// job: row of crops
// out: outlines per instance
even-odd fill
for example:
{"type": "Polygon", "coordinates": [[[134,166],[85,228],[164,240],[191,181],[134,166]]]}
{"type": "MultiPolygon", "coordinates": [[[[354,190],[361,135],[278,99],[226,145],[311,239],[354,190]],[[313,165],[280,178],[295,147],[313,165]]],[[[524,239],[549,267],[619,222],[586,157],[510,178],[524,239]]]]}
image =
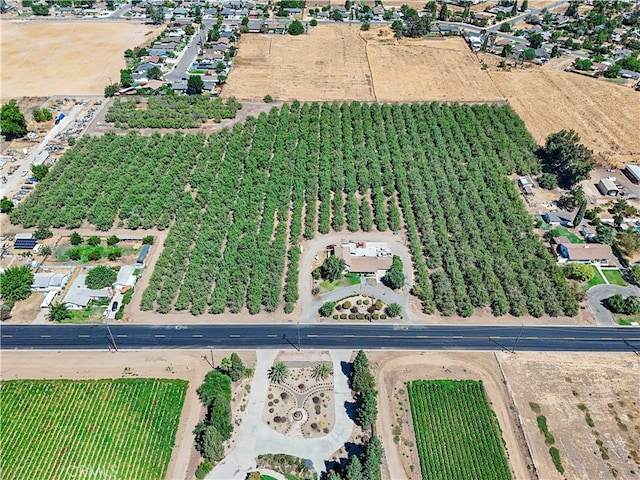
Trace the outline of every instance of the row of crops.
{"type": "Polygon", "coordinates": [[[0,458],[0,469],[3,479],[57,479],[78,478],[165,479],[175,439],[188,382],[180,380],[148,379],[117,379],[82,381],[56,380],[33,380],[5,381],[0,384],[0,395],[2,399],[2,414],[0,421],[2,436],[2,454],[0,458]]]}
{"type": "Polygon", "coordinates": [[[504,443],[496,416],[490,407],[481,381],[417,380],[407,384],[422,478],[432,480],[506,480],[512,478],[504,448],[504,443]]]}
{"type": "Polygon", "coordinates": [[[121,128],[195,128],[208,119],[212,119],[217,122],[226,119],[235,118],[237,112],[243,106],[233,98],[225,102],[221,99],[212,100],[206,96],[198,95],[187,96],[169,95],[155,97],[147,97],[147,102],[142,103],[138,100],[116,100],[109,109],[106,115],[105,120],[121,128]]]}
{"type": "Polygon", "coordinates": [[[174,221],[140,307],[161,312],[189,310],[192,314],[274,310],[284,303],[286,312],[292,311],[298,298],[299,241],[335,231],[378,231],[406,229],[415,276],[412,293],[421,299],[424,311],[471,316],[475,308],[489,306],[495,315],[574,315],[579,309],[559,269],[533,232],[533,224],[507,174],[538,172],[534,143],[520,118],[508,107],[425,104],[404,105],[334,104],[300,104],[295,102],[207,138],[201,135],[128,136],[85,140],[60,162],[31,197],[12,214],[12,221],[31,226],[38,222],[75,228],[85,218],[103,230],[115,223],[133,228],[165,228],[174,221]]]}

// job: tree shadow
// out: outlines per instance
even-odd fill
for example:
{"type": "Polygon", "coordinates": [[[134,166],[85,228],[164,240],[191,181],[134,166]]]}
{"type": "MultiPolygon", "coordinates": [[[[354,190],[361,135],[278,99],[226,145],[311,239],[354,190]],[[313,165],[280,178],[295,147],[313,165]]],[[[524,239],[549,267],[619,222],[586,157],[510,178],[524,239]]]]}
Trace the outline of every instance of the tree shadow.
{"type": "Polygon", "coordinates": [[[363,444],[358,444],[351,442],[345,442],[344,449],[346,450],[347,456],[334,461],[325,461],[325,468],[320,477],[320,479],[327,480],[330,471],[334,471],[338,473],[344,473],[348,463],[350,457],[354,455],[358,455],[359,456],[363,454],[365,449],[363,444]]]}

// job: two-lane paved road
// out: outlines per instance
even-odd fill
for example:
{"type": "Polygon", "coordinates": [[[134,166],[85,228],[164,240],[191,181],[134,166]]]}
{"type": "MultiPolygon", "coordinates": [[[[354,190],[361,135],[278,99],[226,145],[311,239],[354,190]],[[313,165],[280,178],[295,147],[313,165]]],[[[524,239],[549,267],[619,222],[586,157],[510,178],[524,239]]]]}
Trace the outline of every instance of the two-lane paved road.
{"type": "MultiPolygon", "coordinates": [[[[531,327],[509,326],[416,326],[394,325],[316,325],[304,324],[299,327],[291,324],[251,325],[111,325],[110,330],[118,349],[202,349],[207,348],[230,349],[289,348],[297,346],[299,333],[301,349],[338,348],[444,350],[511,350],[548,351],[620,351],[637,352],[640,347],[640,329],[632,327],[531,327]]],[[[48,350],[107,349],[112,342],[106,325],[2,325],[0,332],[0,349],[44,349],[48,350]]]]}

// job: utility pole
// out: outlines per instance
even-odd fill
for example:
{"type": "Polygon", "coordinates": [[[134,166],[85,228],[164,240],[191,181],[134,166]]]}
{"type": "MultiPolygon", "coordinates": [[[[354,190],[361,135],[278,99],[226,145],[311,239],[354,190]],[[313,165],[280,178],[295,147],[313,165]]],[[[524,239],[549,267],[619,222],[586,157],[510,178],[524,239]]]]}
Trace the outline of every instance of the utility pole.
{"type": "Polygon", "coordinates": [[[519,341],[521,335],[524,327],[524,324],[521,324],[521,328],[516,339],[513,347],[511,353],[515,353],[515,350],[519,341]]]}
{"type": "Polygon", "coordinates": [[[114,338],[109,325],[108,322],[108,314],[106,318],[105,316],[105,324],[107,328],[111,341],[112,344],[117,352],[118,350],[117,345],[114,338]]]}

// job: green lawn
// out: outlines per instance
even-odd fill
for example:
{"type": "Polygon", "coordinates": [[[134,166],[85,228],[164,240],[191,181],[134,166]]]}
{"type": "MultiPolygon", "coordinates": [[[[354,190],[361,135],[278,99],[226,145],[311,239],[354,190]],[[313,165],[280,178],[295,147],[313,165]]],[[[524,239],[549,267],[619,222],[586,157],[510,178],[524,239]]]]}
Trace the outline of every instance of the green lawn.
{"type": "Polygon", "coordinates": [[[188,383],[182,380],[122,378],[84,381],[58,380],[14,380],[0,383],[0,394],[2,398],[2,414],[0,421],[3,453],[0,459],[0,470],[5,478],[15,480],[29,479],[110,478],[138,480],[160,480],[165,478],[173,447],[188,383]]]}
{"type": "Polygon", "coordinates": [[[276,480],[275,478],[268,475],[261,475],[261,480],[276,480]]]}
{"type": "Polygon", "coordinates": [[[554,237],[563,236],[567,237],[571,243],[577,244],[586,243],[583,239],[574,233],[570,231],[565,227],[559,226],[550,231],[554,237]]]}
{"type": "Polygon", "coordinates": [[[360,276],[353,274],[347,274],[346,276],[333,282],[323,281],[319,284],[322,288],[328,291],[332,291],[337,288],[356,285],[360,283],[360,276]]]}
{"type": "Polygon", "coordinates": [[[604,284],[606,283],[604,279],[599,272],[594,266],[591,266],[594,272],[594,276],[583,286],[583,291],[586,291],[595,285],[604,284]]]}
{"type": "Polygon", "coordinates": [[[138,253],[138,250],[134,248],[122,248],[117,246],[111,247],[100,245],[94,247],[87,244],[82,244],[74,247],[68,244],[65,244],[56,250],[55,254],[58,260],[64,262],[70,261],[68,254],[69,250],[74,249],[79,249],[81,257],[78,262],[84,263],[88,263],[88,256],[90,251],[95,250],[99,251],[102,258],[107,258],[109,250],[117,249],[121,251],[121,256],[124,256],[138,253]]]}
{"type": "Polygon", "coordinates": [[[625,286],[628,284],[624,280],[620,271],[616,269],[617,270],[608,270],[604,269],[602,271],[604,275],[610,284],[621,286],[625,286]]]}

